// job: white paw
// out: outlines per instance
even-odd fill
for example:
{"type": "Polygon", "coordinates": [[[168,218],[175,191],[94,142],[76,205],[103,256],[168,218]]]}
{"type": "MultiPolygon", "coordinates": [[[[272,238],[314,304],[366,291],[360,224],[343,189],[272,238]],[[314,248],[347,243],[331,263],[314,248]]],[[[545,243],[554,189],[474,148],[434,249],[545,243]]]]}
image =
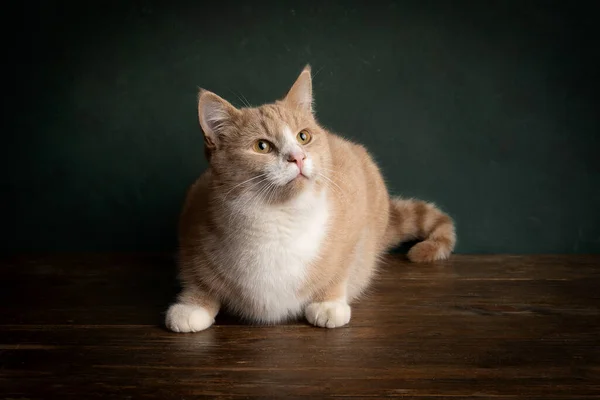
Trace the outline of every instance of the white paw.
{"type": "Polygon", "coordinates": [[[201,307],[177,303],[172,305],[171,305],[167,312],[165,324],[167,328],[174,332],[186,333],[189,332],[196,332],[204,330],[211,326],[214,322],[214,318],[210,316],[210,315],[206,309],[201,307]]]}
{"type": "Polygon", "coordinates": [[[333,328],[340,327],[349,323],[351,316],[351,309],[349,305],[341,301],[330,301],[326,302],[311,303],[305,310],[305,315],[308,322],[316,326],[322,327],[333,328]]]}

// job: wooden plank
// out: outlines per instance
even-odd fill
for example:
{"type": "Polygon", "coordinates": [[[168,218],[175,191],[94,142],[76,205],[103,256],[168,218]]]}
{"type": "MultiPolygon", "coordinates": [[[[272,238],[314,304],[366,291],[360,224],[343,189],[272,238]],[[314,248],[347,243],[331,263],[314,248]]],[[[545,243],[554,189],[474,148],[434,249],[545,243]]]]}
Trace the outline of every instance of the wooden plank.
{"type": "Polygon", "coordinates": [[[0,398],[144,398],[177,399],[192,397],[252,398],[299,397],[345,397],[582,399],[600,398],[600,256],[456,256],[446,263],[419,266],[405,262],[402,256],[389,256],[373,289],[354,309],[350,326],[333,330],[317,329],[299,321],[277,326],[252,326],[221,314],[215,326],[202,333],[181,335],[168,332],[162,327],[162,314],[177,290],[171,257],[161,255],[44,255],[5,257],[1,263],[4,274],[0,289],[0,398]]]}

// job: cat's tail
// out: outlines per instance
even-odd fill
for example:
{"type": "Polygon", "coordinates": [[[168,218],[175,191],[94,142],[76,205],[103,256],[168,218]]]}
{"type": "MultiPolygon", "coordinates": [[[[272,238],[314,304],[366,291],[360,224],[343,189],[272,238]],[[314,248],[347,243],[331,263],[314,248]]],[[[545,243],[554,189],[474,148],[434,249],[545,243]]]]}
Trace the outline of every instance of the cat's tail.
{"type": "Polygon", "coordinates": [[[433,204],[418,200],[393,197],[390,201],[390,207],[387,231],[385,235],[385,242],[388,248],[396,246],[402,242],[413,240],[423,240],[411,248],[407,255],[412,262],[429,262],[448,258],[456,245],[456,234],[453,220],[433,204]]]}

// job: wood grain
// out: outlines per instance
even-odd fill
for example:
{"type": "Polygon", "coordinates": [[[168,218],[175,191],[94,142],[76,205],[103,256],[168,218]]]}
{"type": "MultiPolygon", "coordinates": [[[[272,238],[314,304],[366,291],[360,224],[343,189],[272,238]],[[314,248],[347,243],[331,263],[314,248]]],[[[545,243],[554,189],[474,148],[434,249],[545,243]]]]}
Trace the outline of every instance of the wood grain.
{"type": "Polygon", "coordinates": [[[253,326],[219,314],[216,325],[204,332],[184,335],[167,332],[162,325],[164,311],[177,292],[173,258],[162,254],[70,254],[3,257],[0,262],[0,398],[48,399],[131,398],[175,399],[202,398],[299,398],[346,397],[369,398],[393,397],[412,398],[575,399],[600,398],[600,256],[453,256],[450,261],[429,265],[412,265],[400,255],[389,256],[373,289],[354,308],[350,326],[333,330],[314,328],[301,321],[278,326],[253,326]]]}

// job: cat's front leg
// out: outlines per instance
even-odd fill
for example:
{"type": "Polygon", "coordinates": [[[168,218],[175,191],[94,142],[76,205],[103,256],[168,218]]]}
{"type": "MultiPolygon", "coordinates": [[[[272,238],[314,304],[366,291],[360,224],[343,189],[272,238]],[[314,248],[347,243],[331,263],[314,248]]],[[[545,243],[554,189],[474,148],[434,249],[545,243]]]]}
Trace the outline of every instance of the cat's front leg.
{"type": "Polygon", "coordinates": [[[347,284],[345,281],[336,284],[314,299],[305,309],[305,316],[309,323],[319,327],[334,328],[343,326],[349,323],[351,316],[351,307],[347,304],[346,288],[347,284]]]}
{"type": "Polygon", "coordinates": [[[171,331],[180,333],[197,332],[207,329],[214,323],[214,319],[218,312],[220,307],[220,302],[206,293],[196,288],[185,288],[178,297],[178,301],[170,306],[166,314],[165,326],[171,331]]]}

